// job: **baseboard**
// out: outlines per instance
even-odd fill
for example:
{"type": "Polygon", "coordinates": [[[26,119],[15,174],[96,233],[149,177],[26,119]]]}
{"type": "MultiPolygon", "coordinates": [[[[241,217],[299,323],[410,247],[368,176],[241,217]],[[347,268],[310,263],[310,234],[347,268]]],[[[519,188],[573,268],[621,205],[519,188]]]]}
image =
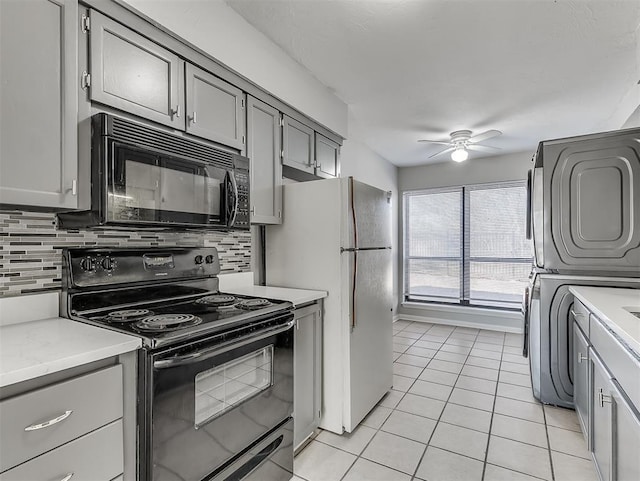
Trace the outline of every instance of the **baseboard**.
{"type": "Polygon", "coordinates": [[[522,328],[515,327],[501,326],[489,323],[474,322],[458,320],[452,320],[437,318],[422,316],[399,314],[393,316],[393,322],[400,320],[423,322],[461,327],[465,327],[482,329],[496,331],[521,334],[523,332],[522,328]]]}

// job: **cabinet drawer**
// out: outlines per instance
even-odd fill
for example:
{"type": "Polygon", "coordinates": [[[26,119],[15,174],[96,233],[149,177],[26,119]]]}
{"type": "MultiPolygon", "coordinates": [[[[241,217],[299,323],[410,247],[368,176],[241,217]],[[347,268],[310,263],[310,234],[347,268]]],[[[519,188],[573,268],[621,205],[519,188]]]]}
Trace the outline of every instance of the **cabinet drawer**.
{"type": "Polygon", "coordinates": [[[91,433],[77,439],[10,470],[0,475],[0,481],[55,481],[67,479],[74,481],[109,481],[123,472],[123,438],[122,421],[118,420],[91,433]]]}
{"type": "Polygon", "coordinates": [[[594,348],[602,359],[604,363],[632,402],[636,409],[640,409],[640,365],[640,360],[631,354],[614,336],[603,324],[599,319],[592,314],[591,317],[591,330],[590,341],[594,348]]]}
{"type": "Polygon", "coordinates": [[[590,314],[587,308],[577,299],[575,299],[572,311],[576,322],[580,325],[580,327],[587,338],[590,336],[589,321],[589,316],[590,314]]]}
{"type": "Polygon", "coordinates": [[[6,470],[65,443],[81,436],[86,433],[122,417],[123,407],[122,365],[117,365],[5,400],[0,403],[0,411],[2,415],[2,428],[0,432],[0,471],[6,470]],[[51,421],[48,425],[44,426],[47,421],[51,421]]]}

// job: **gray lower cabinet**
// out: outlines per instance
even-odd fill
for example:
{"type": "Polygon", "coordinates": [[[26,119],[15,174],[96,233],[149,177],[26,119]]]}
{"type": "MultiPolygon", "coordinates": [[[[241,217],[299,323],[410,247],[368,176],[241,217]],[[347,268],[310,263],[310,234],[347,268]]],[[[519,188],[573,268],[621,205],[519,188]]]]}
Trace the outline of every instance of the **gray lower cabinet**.
{"type": "Polygon", "coordinates": [[[191,64],[186,64],[186,132],[204,138],[244,151],[245,134],[244,93],[238,88],[191,64]]]}
{"type": "Polygon", "coordinates": [[[591,444],[589,412],[590,390],[589,347],[589,343],[587,339],[580,328],[578,323],[574,321],[573,330],[573,352],[574,356],[573,367],[573,380],[575,408],[581,427],[590,449],[591,444]]]}
{"type": "Polygon", "coordinates": [[[250,172],[251,176],[250,183],[251,188],[250,197],[250,204],[251,222],[255,224],[280,224],[282,220],[282,167],[280,161],[281,144],[280,125],[280,112],[267,104],[248,95],[247,102],[247,154],[251,162],[250,172]]]}
{"type": "MultiPolygon", "coordinates": [[[[1,422],[0,435],[0,481],[77,480],[111,480],[124,473],[125,464],[125,419],[124,392],[126,380],[122,364],[115,364],[35,389],[14,392],[0,401],[1,422]]],[[[135,397],[129,397],[131,402],[135,402],[135,397]]]]}
{"type": "Polygon", "coordinates": [[[175,54],[94,10],[90,12],[90,97],[91,101],[101,103],[165,125],[184,130],[185,126],[184,99],[184,62],[175,54]]]}
{"type": "Polygon", "coordinates": [[[285,115],[283,118],[283,132],[282,136],[283,140],[282,160],[282,164],[310,174],[315,174],[315,155],[314,130],[310,127],[300,122],[285,115]]]}
{"type": "Polygon", "coordinates": [[[47,481],[51,480],[62,481],[109,481],[123,472],[123,454],[122,445],[123,431],[122,420],[118,420],[110,424],[61,446],[15,468],[0,474],[0,481],[47,481]]]}
{"type": "Polygon", "coordinates": [[[640,480],[640,415],[631,405],[616,380],[612,380],[610,396],[613,424],[612,429],[612,479],[622,481],[633,481],[640,480]]]}
{"type": "Polygon", "coordinates": [[[591,419],[591,449],[598,473],[602,481],[607,481],[611,480],[611,466],[612,444],[611,434],[612,428],[612,422],[610,404],[610,391],[611,379],[603,363],[593,349],[590,349],[589,356],[591,367],[591,383],[592,387],[591,392],[592,408],[591,419]]]}
{"type": "MultiPolygon", "coordinates": [[[[610,371],[610,364],[616,366],[620,351],[610,349],[596,337],[588,339],[575,322],[573,343],[575,359],[574,364],[574,401],[582,429],[589,442],[589,447],[601,481],[636,481],[640,479],[640,414],[637,408],[627,395],[616,376],[624,377],[624,372],[610,371]]],[[[591,314],[591,333],[597,333],[602,329],[597,319],[591,314]]],[[[632,367],[631,374],[638,383],[637,367],[632,367]]]]}
{"type": "Polygon", "coordinates": [[[0,5],[0,56],[2,64],[0,73],[0,204],[20,206],[43,207],[49,209],[77,209],[77,93],[78,81],[76,55],[79,28],[77,20],[78,0],[1,0],[0,5]]]}
{"type": "Polygon", "coordinates": [[[322,339],[322,310],[320,302],[308,306],[296,309],[294,313],[296,324],[294,339],[294,449],[302,444],[312,435],[319,425],[321,413],[322,339]]]}
{"type": "Polygon", "coordinates": [[[338,177],[340,173],[339,168],[339,152],[340,148],[339,144],[325,137],[320,134],[316,133],[315,138],[316,175],[320,177],[329,178],[333,178],[338,177]]]}

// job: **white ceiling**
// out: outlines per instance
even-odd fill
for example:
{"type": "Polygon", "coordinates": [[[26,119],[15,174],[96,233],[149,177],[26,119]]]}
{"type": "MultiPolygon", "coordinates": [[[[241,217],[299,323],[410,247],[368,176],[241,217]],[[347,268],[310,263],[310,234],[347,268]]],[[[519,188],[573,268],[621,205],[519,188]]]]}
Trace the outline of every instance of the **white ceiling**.
{"type": "MultiPolygon", "coordinates": [[[[399,167],[428,163],[428,156],[445,147],[416,143],[422,138],[447,140],[451,131],[468,128],[476,134],[492,128],[503,131],[503,135],[485,143],[502,149],[500,153],[534,151],[539,140],[619,128],[640,101],[640,0],[226,0],[227,4],[299,62],[348,105],[363,132],[366,145],[399,167]]],[[[449,160],[447,153],[430,161],[449,160]]],[[[472,153],[471,158],[493,154],[472,153]]]]}

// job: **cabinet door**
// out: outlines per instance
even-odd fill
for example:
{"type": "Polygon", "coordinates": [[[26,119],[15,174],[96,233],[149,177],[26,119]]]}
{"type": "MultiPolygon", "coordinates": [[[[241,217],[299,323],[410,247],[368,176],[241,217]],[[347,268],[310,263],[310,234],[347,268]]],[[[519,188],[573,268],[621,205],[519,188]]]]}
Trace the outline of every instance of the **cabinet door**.
{"type": "Polygon", "coordinates": [[[614,380],[611,387],[611,399],[613,418],[613,429],[612,433],[613,441],[613,464],[612,469],[613,479],[617,481],[635,481],[640,480],[640,419],[637,412],[628,401],[618,383],[614,380]]]}
{"type": "Polygon", "coordinates": [[[314,134],[313,129],[291,118],[283,116],[283,155],[282,164],[313,174],[315,173],[314,134]]]}
{"type": "Polygon", "coordinates": [[[190,64],[186,64],[186,101],[187,119],[186,130],[190,133],[239,150],[244,152],[244,127],[245,123],[244,112],[244,95],[241,90],[203,70],[190,64]]]}
{"type": "Polygon", "coordinates": [[[591,447],[589,419],[589,402],[590,398],[589,379],[589,344],[582,332],[578,324],[574,322],[573,329],[573,350],[574,362],[573,367],[574,401],[575,409],[589,448],[591,447]]]}
{"type": "Polygon", "coordinates": [[[316,175],[320,177],[329,178],[339,177],[339,144],[317,133],[315,135],[316,175]]]}
{"type": "Polygon", "coordinates": [[[90,97],[92,101],[101,103],[165,125],[180,129],[185,129],[184,108],[184,62],[174,54],[116,22],[95,11],[91,11],[90,52],[90,70],[91,76],[90,97]]]}
{"type": "Polygon", "coordinates": [[[612,447],[611,428],[612,424],[611,407],[609,402],[607,402],[611,384],[610,377],[603,364],[593,349],[589,349],[589,358],[591,366],[592,404],[591,433],[591,448],[596,466],[596,468],[599,473],[601,481],[607,481],[611,480],[611,455],[612,447]]]}
{"type": "Polygon", "coordinates": [[[294,447],[300,446],[314,431],[319,426],[321,408],[322,316],[320,304],[316,304],[302,309],[298,309],[293,313],[296,317],[296,328],[294,338],[294,417],[295,421],[294,440],[294,447]]]}
{"type": "Polygon", "coordinates": [[[77,150],[77,89],[76,58],[78,31],[76,0],[1,0],[0,5],[0,56],[2,64],[0,71],[0,174],[0,204],[7,204],[53,208],[76,208],[77,150]]]}
{"type": "Polygon", "coordinates": [[[280,114],[278,110],[254,98],[249,96],[247,100],[247,154],[251,161],[250,198],[251,222],[257,224],[280,224],[282,220],[282,169],[280,161],[281,142],[280,133],[280,114]]]}

